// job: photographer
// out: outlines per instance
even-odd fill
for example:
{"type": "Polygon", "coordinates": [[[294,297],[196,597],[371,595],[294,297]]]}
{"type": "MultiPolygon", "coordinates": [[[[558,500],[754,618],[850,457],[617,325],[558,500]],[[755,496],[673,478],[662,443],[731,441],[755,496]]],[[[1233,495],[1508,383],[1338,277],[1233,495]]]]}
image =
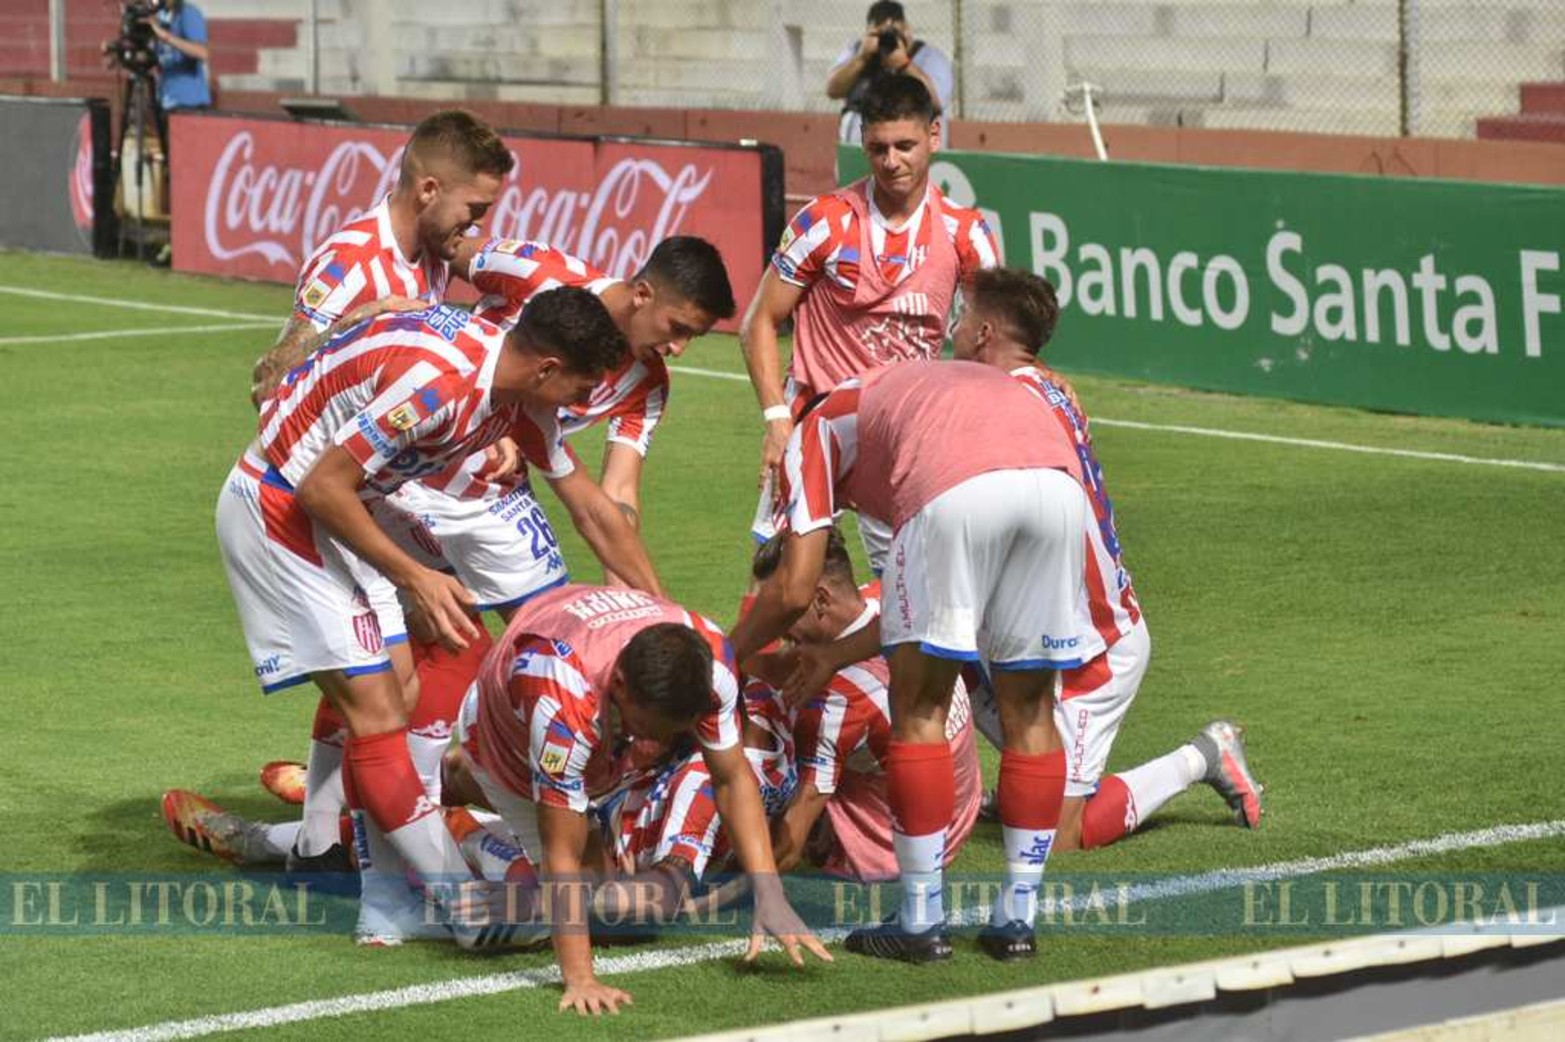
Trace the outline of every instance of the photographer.
{"type": "MultiPolygon", "coordinates": [[[[913,37],[902,4],[893,0],[880,0],[869,7],[866,17],[866,30],[862,38],[849,44],[835,63],[826,83],[827,97],[844,102],[839,128],[839,140],[852,144],[860,143],[860,105],[873,83],[888,76],[906,75],[920,80],[928,90],[937,108],[948,116],[954,89],[954,73],[950,58],[938,47],[913,37]]],[[[948,145],[950,118],[940,119],[942,147],[948,145]]]]}
{"type": "Polygon", "coordinates": [[[159,69],[158,107],[161,111],[160,120],[166,121],[166,113],[176,110],[206,108],[212,104],[207,72],[208,38],[205,20],[199,9],[180,0],[157,0],[155,15],[144,20],[155,37],[159,69]]]}

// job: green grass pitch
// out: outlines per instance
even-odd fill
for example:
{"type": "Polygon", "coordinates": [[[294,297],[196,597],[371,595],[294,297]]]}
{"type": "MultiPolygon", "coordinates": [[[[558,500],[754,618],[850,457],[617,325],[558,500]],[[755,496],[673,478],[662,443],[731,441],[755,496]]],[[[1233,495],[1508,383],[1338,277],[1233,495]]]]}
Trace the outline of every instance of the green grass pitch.
{"type": "MultiPolygon", "coordinates": [[[[360,952],[346,936],[29,928],[17,922],[15,886],[51,874],[228,874],[166,834],[156,802],[164,788],[191,786],[250,816],[285,814],[255,783],[262,761],[302,755],[314,698],[307,688],[265,699],[256,694],[214,543],[212,513],[219,485],[253,428],[247,373],[276,328],[135,335],[134,331],[232,324],[229,318],[9,294],[4,287],[284,318],[288,289],[170,275],[131,265],[0,254],[0,369],[5,375],[0,421],[0,676],[10,728],[0,761],[0,878],[10,919],[0,923],[1,1037],[21,1038],[122,1028],[548,966],[547,953],[474,958],[442,945],[360,952]]],[[[1150,673],[1111,757],[1111,771],[1169,750],[1217,714],[1248,725],[1252,764],[1268,786],[1266,822],[1255,834],[1232,827],[1220,800],[1203,788],[1177,799],[1142,833],[1103,851],[1056,855],[1051,873],[1187,874],[1372,848],[1497,825],[1565,820],[1560,780],[1565,634],[1565,474],[1194,436],[1162,429],[1182,425],[1393,448],[1565,464],[1565,431],[1503,428],[1210,395],[1083,377],[1077,386],[1092,416],[1154,425],[1150,430],[1104,424],[1095,433],[1156,648],[1150,673]]],[[[553,987],[297,1023],[267,1033],[298,1038],[461,1029],[568,1039],[669,1037],[1096,975],[1297,942],[1300,936],[1267,929],[1165,932],[1047,930],[1038,961],[997,967],[963,939],[951,964],[928,969],[849,957],[796,972],[772,954],[751,970],[725,960],[611,977],[637,1000],[626,1014],[593,1022],[556,1014],[553,987]]],[[[722,621],[732,621],[745,574],[760,428],[748,383],[677,372],[670,408],[649,462],[644,523],[649,546],[672,595],[722,621]]],[[[1565,839],[1474,848],[1380,867],[1377,871],[1562,873],[1565,839]]],[[[713,335],[691,348],[684,365],[741,374],[735,339],[713,335]]],[[[1001,867],[997,827],[981,825],[956,868],[991,873],[1001,867]]],[[[572,533],[561,533],[577,577],[591,580],[598,570],[572,533]]],[[[577,448],[594,461],[601,444],[589,434],[577,448]]]]}

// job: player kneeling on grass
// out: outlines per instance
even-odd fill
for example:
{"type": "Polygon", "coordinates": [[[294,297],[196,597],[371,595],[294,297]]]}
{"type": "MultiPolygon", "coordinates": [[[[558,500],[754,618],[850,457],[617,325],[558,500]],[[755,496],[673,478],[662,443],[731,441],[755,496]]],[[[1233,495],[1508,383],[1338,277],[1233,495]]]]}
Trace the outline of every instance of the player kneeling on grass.
{"type": "Polygon", "coordinates": [[[622,735],[667,742],[693,730],[711,778],[714,801],[756,894],[754,932],[747,960],[757,956],[764,933],[776,936],[794,962],[802,964],[800,945],[829,961],[831,956],[803,926],[786,898],[775,870],[759,788],[742,751],[737,681],[731,651],[717,626],[666,600],[636,590],[570,585],[533,599],[516,613],[462,706],[454,768],[469,777],[527,851],[537,853],[552,914],[552,935],[566,990],[560,1006],[588,1013],[614,1009],[629,996],[593,977],[587,909],[617,915],[615,903],[653,884],[661,916],[671,920],[684,896],[683,877],[657,869],[633,878],[634,886],[605,886],[594,895],[588,869],[591,798],[614,788],[613,747],[622,735]]]}
{"type": "Polygon", "coordinates": [[[994,955],[1033,946],[1038,889],[1058,822],[1067,765],[1052,716],[1054,674],[1096,654],[1100,637],[1079,631],[1075,611],[1083,582],[1082,532],[1088,510],[1077,455],[1063,432],[1036,424],[1039,407],[1035,394],[992,368],[965,362],[907,361],[841,384],[801,418],[787,444],[781,480],[787,526],[780,563],[732,634],[741,663],[788,630],[811,605],[821,580],[833,515],[846,504],[890,521],[893,533],[884,586],[889,602],[881,614],[880,639],[887,651],[892,732],[885,760],[896,858],[903,887],[902,908],[885,924],[853,932],[846,943],[851,952],[921,962],[948,958],[952,951],[944,923],[942,860],[955,807],[954,766],[945,728],[961,664],[986,659],[995,676],[1005,734],[998,787],[1007,861],[1004,891],[979,942],[994,955]]]}
{"type": "MultiPolygon", "coordinates": [[[[885,770],[892,734],[888,693],[889,666],[879,655],[839,670],[791,718],[792,741],[799,781],[785,809],[773,822],[773,841],[780,870],[788,871],[807,858],[830,874],[868,881],[894,878],[898,872],[885,770]]],[[[823,572],[810,604],[787,633],[795,646],[819,645],[864,631],[879,632],[880,583],[857,586],[847,549],[836,527],[830,529],[823,572]]],[[[966,686],[958,680],[944,728],[954,770],[955,808],[947,826],[943,864],[949,865],[963,847],[977,819],[982,793],[981,776],[966,686]]],[[[759,547],[753,562],[753,578],[763,583],[775,573],[782,557],[783,537],[774,537],[759,547]]]]}
{"type": "MultiPolygon", "coordinates": [[[[1100,848],[1129,833],[1167,801],[1197,782],[1207,782],[1226,800],[1240,826],[1256,828],[1261,820],[1261,787],[1249,772],[1240,728],[1222,719],[1209,724],[1194,740],[1161,757],[1124,772],[1102,778],[1109,750],[1147,670],[1152,642],[1125,564],[1114,510],[1091,436],[1087,417],[1069,381],[1040,361],[1039,352],[1053,336],[1059,313],[1055,291],[1048,281],[1023,269],[991,269],[972,273],[963,283],[961,315],[952,333],[954,356],[1001,369],[1034,391],[1046,407],[1038,421],[1063,431],[1075,447],[1092,511],[1087,528],[1086,583],[1078,608],[1081,629],[1098,633],[1104,649],[1081,665],[1061,672],[1055,719],[1067,753],[1069,771],[1055,849],[1100,848]]],[[[991,741],[1000,744],[1000,713],[991,685],[985,681],[974,701],[977,724],[991,741]]]]}

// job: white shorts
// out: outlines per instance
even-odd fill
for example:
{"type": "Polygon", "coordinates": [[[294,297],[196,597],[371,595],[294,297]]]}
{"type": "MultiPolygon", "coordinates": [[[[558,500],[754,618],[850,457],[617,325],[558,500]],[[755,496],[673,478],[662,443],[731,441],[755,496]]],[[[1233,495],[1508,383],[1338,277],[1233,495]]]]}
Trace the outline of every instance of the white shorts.
{"type": "MultiPolygon", "coordinates": [[[[491,809],[500,816],[512,840],[531,858],[541,865],[543,858],[543,849],[538,823],[537,807],[533,801],[502,784],[492,776],[470,755],[466,757],[466,767],[483,794],[491,809]]],[[[475,682],[464,698],[458,717],[453,742],[466,746],[477,723],[479,700],[478,688],[475,682]]]]}
{"type": "Polygon", "coordinates": [[[281,478],[248,453],[232,469],[221,492],[215,517],[220,550],[258,681],[265,694],[306,682],[314,673],[338,669],[351,676],[391,670],[386,646],[407,640],[403,616],[392,584],[335,539],[318,529],[281,478]]]}
{"type": "Polygon", "coordinates": [[[501,610],[515,607],[543,591],[562,584],[569,579],[555,533],[527,481],[498,498],[460,499],[413,482],[404,485],[371,510],[380,525],[400,548],[425,566],[451,573],[477,597],[479,610],[501,610]]]}
{"type": "Polygon", "coordinates": [[[1108,650],[1077,669],[1062,673],[1054,718],[1067,754],[1068,768],[1065,793],[1067,797],[1087,797],[1095,792],[1104,770],[1112,744],[1149,665],[1151,643],[1144,617],[1108,650]]]}
{"type": "MultiPolygon", "coordinates": [[[[1068,769],[1065,796],[1086,798],[1096,791],[1116,736],[1149,665],[1151,642],[1144,618],[1107,650],[1078,668],[1059,674],[1054,711],[1055,722],[1067,755],[1068,769]]],[[[973,697],[974,723],[996,749],[1004,748],[998,706],[992,686],[986,676],[973,697]]]]}
{"type": "Polygon", "coordinates": [[[888,646],[916,642],[927,655],[966,661],[986,661],[992,668],[1013,670],[1072,669],[1096,655],[1105,645],[1095,630],[1081,630],[1077,610],[1084,583],[1084,520],[1089,506],[1080,484],[1064,471],[1041,469],[991,471],[968,479],[936,497],[895,532],[883,584],[882,644],[888,646]]]}

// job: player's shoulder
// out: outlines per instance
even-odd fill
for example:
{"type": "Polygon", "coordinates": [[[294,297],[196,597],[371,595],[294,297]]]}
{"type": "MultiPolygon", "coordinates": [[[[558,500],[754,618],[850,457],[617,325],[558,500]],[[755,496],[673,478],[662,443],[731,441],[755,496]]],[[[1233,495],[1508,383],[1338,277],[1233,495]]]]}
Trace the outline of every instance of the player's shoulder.
{"type": "Polygon", "coordinates": [[[937,187],[932,185],[930,189],[930,197],[935,209],[949,225],[954,224],[961,227],[967,227],[984,220],[982,213],[975,207],[964,206],[954,201],[937,187]]]}
{"type": "Polygon", "coordinates": [[[810,200],[795,214],[792,223],[801,233],[823,226],[827,231],[839,232],[854,218],[854,210],[847,193],[853,186],[818,195],[810,200]]]}
{"type": "Polygon", "coordinates": [[[382,239],[379,218],[375,212],[371,211],[340,227],[317,245],[306,265],[307,269],[321,266],[324,262],[345,265],[360,263],[380,255],[388,246],[382,239]]]}

